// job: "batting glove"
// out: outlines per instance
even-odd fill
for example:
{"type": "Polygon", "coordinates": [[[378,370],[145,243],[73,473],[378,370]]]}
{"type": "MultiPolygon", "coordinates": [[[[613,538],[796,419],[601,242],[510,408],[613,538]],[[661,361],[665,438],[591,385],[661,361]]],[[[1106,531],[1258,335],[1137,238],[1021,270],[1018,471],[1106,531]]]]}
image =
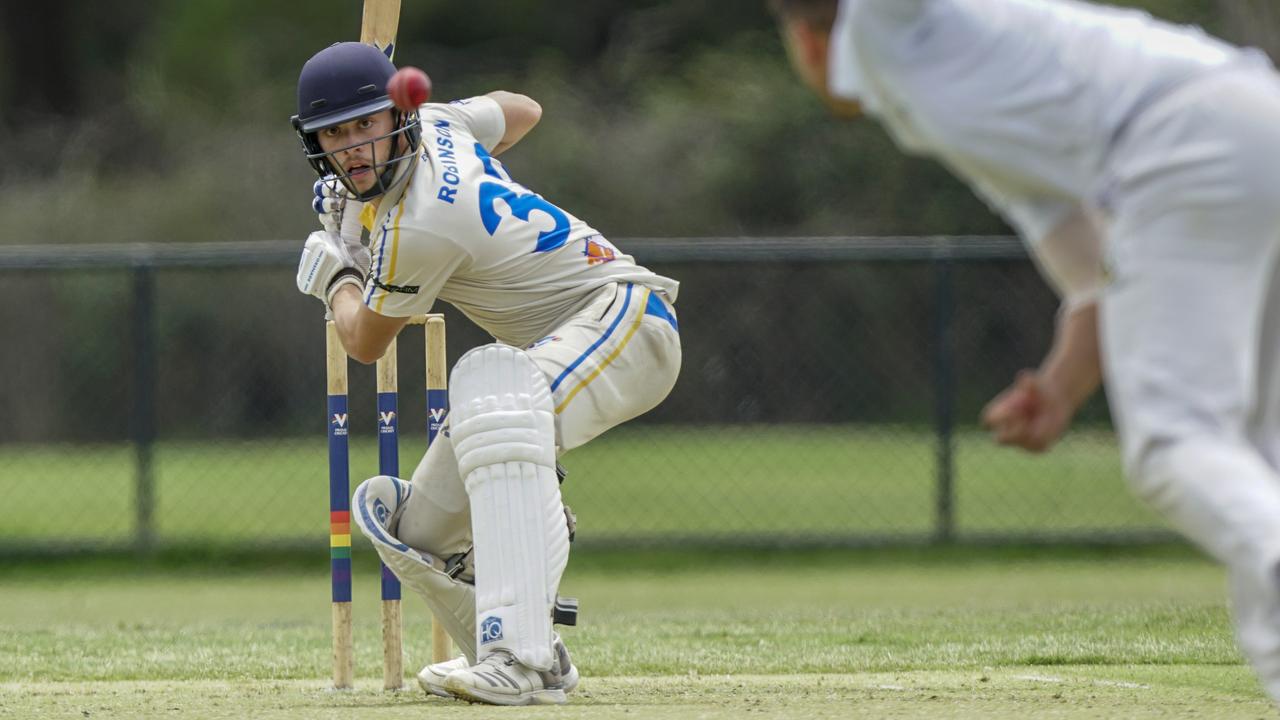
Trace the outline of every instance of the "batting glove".
{"type": "Polygon", "coordinates": [[[299,265],[296,281],[298,289],[305,294],[314,296],[329,305],[333,296],[342,285],[351,284],[363,287],[365,274],[358,267],[339,236],[325,231],[312,232],[305,243],[299,265]]]}
{"type": "Polygon", "coordinates": [[[363,228],[360,219],[365,204],[351,197],[347,189],[332,174],[316,181],[313,186],[312,209],[316,212],[325,231],[332,233],[340,237],[358,267],[367,276],[371,260],[370,253],[361,240],[363,228]]]}

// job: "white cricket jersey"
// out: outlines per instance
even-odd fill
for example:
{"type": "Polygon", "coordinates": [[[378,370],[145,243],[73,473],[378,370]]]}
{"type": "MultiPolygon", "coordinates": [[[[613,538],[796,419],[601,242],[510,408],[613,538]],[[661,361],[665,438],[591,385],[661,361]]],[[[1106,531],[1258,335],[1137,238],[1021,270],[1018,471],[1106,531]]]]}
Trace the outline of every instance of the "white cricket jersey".
{"type": "Polygon", "coordinates": [[[612,282],[631,282],[661,291],[674,303],[679,283],[642,268],[584,222],[512,180],[500,162],[490,154],[505,132],[505,120],[499,104],[486,96],[445,104],[429,104],[421,106],[422,138],[413,173],[402,190],[383,198],[376,218],[369,218],[372,264],[363,299],[370,309],[385,316],[404,317],[428,312],[437,297],[453,305],[501,342],[523,347],[543,336],[589,301],[592,291],[612,282]]]}
{"type": "Polygon", "coordinates": [[[1130,121],[1146,107],[1180,85],[1203,74],[1262,56],[1241,50],[1195,29],[1159,21],[1142,11],[1101,6],[1075,0],[843,0],[832,34],[829,73],[830,91],[838,97],[858,100],[869,113],[878,117],[905,150],[936,156],[968,181],[1034,245],[1080,205],[1099,205],[1108,150],[1130,121]]]}

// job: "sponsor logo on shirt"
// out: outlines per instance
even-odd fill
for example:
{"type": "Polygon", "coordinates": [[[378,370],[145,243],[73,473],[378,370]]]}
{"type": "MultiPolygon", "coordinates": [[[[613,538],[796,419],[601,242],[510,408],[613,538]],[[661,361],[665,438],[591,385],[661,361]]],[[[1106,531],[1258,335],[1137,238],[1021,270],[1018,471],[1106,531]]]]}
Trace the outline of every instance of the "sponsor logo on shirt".
{"type": "Polygon", "coordinates": [[[587,258],[588,265],[595,265],[607,263],[616,259],[616,253],[613,248],[592,238],[587,238],[584,243],[583,255],[587,258]]]}
{"type": "Polygon", "coordinates": [[[396,293],[414,295],[418,294],[420,290],[420,286],[416,285],[398,285],[383,283],[376,278],[371,278],[371,281],[374,286],[389,293],[396,293]]]}

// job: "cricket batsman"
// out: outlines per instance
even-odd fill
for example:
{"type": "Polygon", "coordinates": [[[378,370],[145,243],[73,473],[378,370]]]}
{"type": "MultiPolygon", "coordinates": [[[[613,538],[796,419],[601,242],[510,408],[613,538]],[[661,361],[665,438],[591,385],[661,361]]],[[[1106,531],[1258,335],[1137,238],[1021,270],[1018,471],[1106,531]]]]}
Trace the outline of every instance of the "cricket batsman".
{"type": "Polygon", "coordinates": [[[527,96],[500,91],[451,103],[396,107],[386,89],[397,68],[377,48],[355,42],[334,44],[313,56],[300,71],[295,128],[318,179],[314,202],[324,228],[307,238],[297,274],[298,289],[325,302],[348,354],[365,364],[377,361],[411,316],[429,312],[437,298],[450,303],[497,340],[462,355],[451,372],[449,425],[431,446],[409,482],[382,475],[359,485],[352,502],[354,521],[404,584],[419,592],[465,656],[422,669],[418,681],[431,693],[498,705],[559,704],[577,684],[579,675],[552,624],[553,605],[569,552],[570,532],[555,472],[557,456],[658,405],[674,386],[682,358],[675,310],[678,283],[641,267],[586,223],[514,180],[498,158],[538,123],[542,108],[527,96]]]}
{"type": "Polygon", "coordinates": [[[1238,641],[1273,699],[1280,700],[1280,77],[1266,56],[1135,11],[1074,0],[771,0],[798,75],[842,116],[864,112],[879,120],[904,150],[934,157],[948,166],[1018,230],[1046,278],[1063,298],[1053,345],[1039,368],[1024,371],[982,413],[997,441],[1039,453],[1062,436],[1079,405],[1105,381],[1131,488],[1229,570],[1238,641]]]}

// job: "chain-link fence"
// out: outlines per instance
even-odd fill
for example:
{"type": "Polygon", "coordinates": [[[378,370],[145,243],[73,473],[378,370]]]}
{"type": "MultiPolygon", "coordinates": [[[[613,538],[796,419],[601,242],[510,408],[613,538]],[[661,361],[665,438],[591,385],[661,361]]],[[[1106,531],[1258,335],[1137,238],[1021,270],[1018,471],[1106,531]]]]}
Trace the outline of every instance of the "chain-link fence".
{"type": "MultiPolygon", "coordinates": [[[[683,281],[678,303],[685,362],[676,390],[660,408],[561,458],[570,473],[563,494],[578,514],[583,545],[830,545],[963,540],[1131,540],[1164,536],[1163,525],[1128,496],[1102,399],[1085,409],[1070,438],[1049,455],[1033,457],[993,446],[976,425],[981,405],[1048,348],[1057,304],[1016,242],[1007,238],[624,239],[619,244],[650,268],[683,281]]],[[[194,547],[323,546],[328,527],[323,323],[318,304],[293,289],[297,243],[261,242],[211,245],[63,246],[0,249],[0,313],[5,339],[0,368],[0,553],[194,547]]],[[[408,328],[400,341],[401,468],[409,475],[426,444],[421,328],[408,328]]],[[[376,423],[373,369],[351,363],[352,480],[376,473],[376,423]]],[[[449,357],[489,338],[447,307],[449,357]]]]}

